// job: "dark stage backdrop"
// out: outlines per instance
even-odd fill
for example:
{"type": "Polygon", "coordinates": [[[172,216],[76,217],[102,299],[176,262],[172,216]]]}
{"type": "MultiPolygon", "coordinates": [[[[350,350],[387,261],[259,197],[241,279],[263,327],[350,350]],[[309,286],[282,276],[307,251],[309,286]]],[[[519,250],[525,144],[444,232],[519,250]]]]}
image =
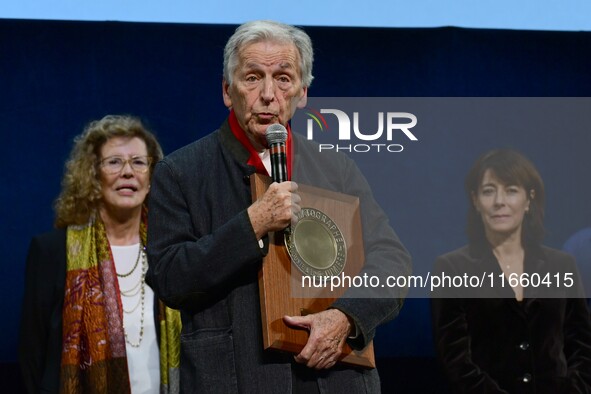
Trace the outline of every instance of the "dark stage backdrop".
{"type": "MultiPolygon", "coordinates": [[[[112,113],[128,113],[142,117],[158,135],[166,154],[218,128],[227,113],[221,97],[222,57],[223,45],[236,26],[138,23],[0,20],[0,187],[0,309],[4,315],[0,340],[0,361],[15,362],[25,257],[31,235],[52,229],[52,202],[58,193],[65,160],[72,145],[72,139],[88,121],[112,113]]],[[[311,96],[425,97],[476,96],[589,96],[591,92],[591,33],[483,30],[452,28],[421,29],[308,27],[315,46],[315,80],[309,92],[311,96]]],[[[489,135],[470,148],[439,135],[440,144],[416,144],[417,157],[410,152],[400,153],[387,181],[396,185],[390,195],[376,197],[389,214],[392,224],[418,264],[429,264],[440,254],[462,245],[465,206],[461,183],[469,164],[483,151],[509,143],[489,135]],[[460,170],[445,179],[429,176],[431,169],[444,163],[460,170]]],[[[548,187],[547,244],[559,248],[569,235],[591,223],[590,130],[559,133],[552,148],[537,145],[536,129],[522,131],[518,147],[538,165],[548,187]]],[[[398,318],[380,329],[376,341],[379,357],[429,357],[433,356],[428,299],[409,299],[398,318]]],[[[423,141],[433,137],[422,134],[423,141]]]]}

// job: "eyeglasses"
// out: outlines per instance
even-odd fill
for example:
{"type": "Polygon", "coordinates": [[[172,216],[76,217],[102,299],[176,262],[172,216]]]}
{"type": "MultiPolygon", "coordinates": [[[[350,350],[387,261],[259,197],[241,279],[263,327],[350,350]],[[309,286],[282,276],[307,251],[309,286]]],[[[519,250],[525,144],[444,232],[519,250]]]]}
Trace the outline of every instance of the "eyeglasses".
{"type": "Polygon", "coordinates": [[[139,173],[146,173],[150,169],[150,165],[152,161],[152,158],[147,156],[136,156],[129,159],[124,159],[123,157],[115,156],[111,156],[103,159],[99,161],[99,166],[108,174],[116,174],[121,172],[127,163],[129,163],[133,171],[139,173]]]}

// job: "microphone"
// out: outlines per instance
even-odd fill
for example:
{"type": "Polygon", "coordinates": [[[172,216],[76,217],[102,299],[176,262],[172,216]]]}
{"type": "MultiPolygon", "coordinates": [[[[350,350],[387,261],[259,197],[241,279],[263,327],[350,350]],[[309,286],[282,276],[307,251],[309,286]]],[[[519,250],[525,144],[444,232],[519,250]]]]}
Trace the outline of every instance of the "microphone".
{"type": "Polygon", "coordinates": [[[271,176],[273,181],[279,183],[286,181],[288,181],[287,166],[287,157],[286,150],[287,132],[286,128],[280,124],[272,124],[266,128],[266,139],[270,150],[271,176]]]}

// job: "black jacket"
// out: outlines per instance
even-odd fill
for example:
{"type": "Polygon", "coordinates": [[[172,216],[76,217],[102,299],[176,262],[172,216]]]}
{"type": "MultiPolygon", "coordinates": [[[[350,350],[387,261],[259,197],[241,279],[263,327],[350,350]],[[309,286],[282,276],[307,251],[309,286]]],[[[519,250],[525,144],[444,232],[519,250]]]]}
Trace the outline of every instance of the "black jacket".
{"type": "Polygon", "coordinates": [[[66,229],[60,229],[34,237],[30,244],[26,265],[25,280],[25,287],[21,317],[18,351],[19,360],[26,389],[30,393],[57,393],[59,389],[59,383],[62,343],[62,313],[66,272],[66,229]]]}
{"type": "MultiPolygon", "coordinates": [[[[438,294],[432,300],[432,311],[434,339],[439,358],[455,392],[462,393],[591,393],[591,325],[589,313],[582,293],[571,292],[564,287],[552,293],[548,293],[532,286],[524,289],[524,300],[518,303],[510,286],[501,287],[498,281],[494,285],[481,291],[480,295],[487,298],[461,298],[459,293],[438,294]]],[[[467,273],[471,275],[491,274],[496,278],[503,273],[489,247],[467,246],[437,258],[434,271],[452,276],[467,273]]],[[[564,252],[544,247],[526,251],[524,273],[549,273],[553,279],[556,272],[560,273],[564,285],[564,273],[572,273],[575,284],[579,280],[574,259],[564,252]]]]}
{"type": "MultiPolygon", "coordinates": [[[[25,287],[22,306],[18,348],[18,357],[25,386],[28,393],[59,393],[62,344],[62,317],[66,275],[66,228],[56,230],[33,237],[28,252],[25,275],[25,287]]],[[[158,302],[154,302],[154,316],[157,321],[158,314],[158,302]]],[[[159,339],[159,326],[156,321],[156,333],[159,339]]]]}

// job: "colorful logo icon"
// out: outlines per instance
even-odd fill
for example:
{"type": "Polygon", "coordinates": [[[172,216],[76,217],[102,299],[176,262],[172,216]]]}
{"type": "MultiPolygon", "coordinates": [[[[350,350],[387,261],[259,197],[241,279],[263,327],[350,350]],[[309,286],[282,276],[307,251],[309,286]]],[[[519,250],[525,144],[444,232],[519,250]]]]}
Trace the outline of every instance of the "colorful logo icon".
{"type": "Polygon", "coordinates": [[[319,127],[321,131],[324,131],[324,128],[329,129],[329,127],[324,117],[321,113],[314,109],[309,107],[305,107],[306,115],[307,115],[315,121],[315,122],[319,127]]]}

